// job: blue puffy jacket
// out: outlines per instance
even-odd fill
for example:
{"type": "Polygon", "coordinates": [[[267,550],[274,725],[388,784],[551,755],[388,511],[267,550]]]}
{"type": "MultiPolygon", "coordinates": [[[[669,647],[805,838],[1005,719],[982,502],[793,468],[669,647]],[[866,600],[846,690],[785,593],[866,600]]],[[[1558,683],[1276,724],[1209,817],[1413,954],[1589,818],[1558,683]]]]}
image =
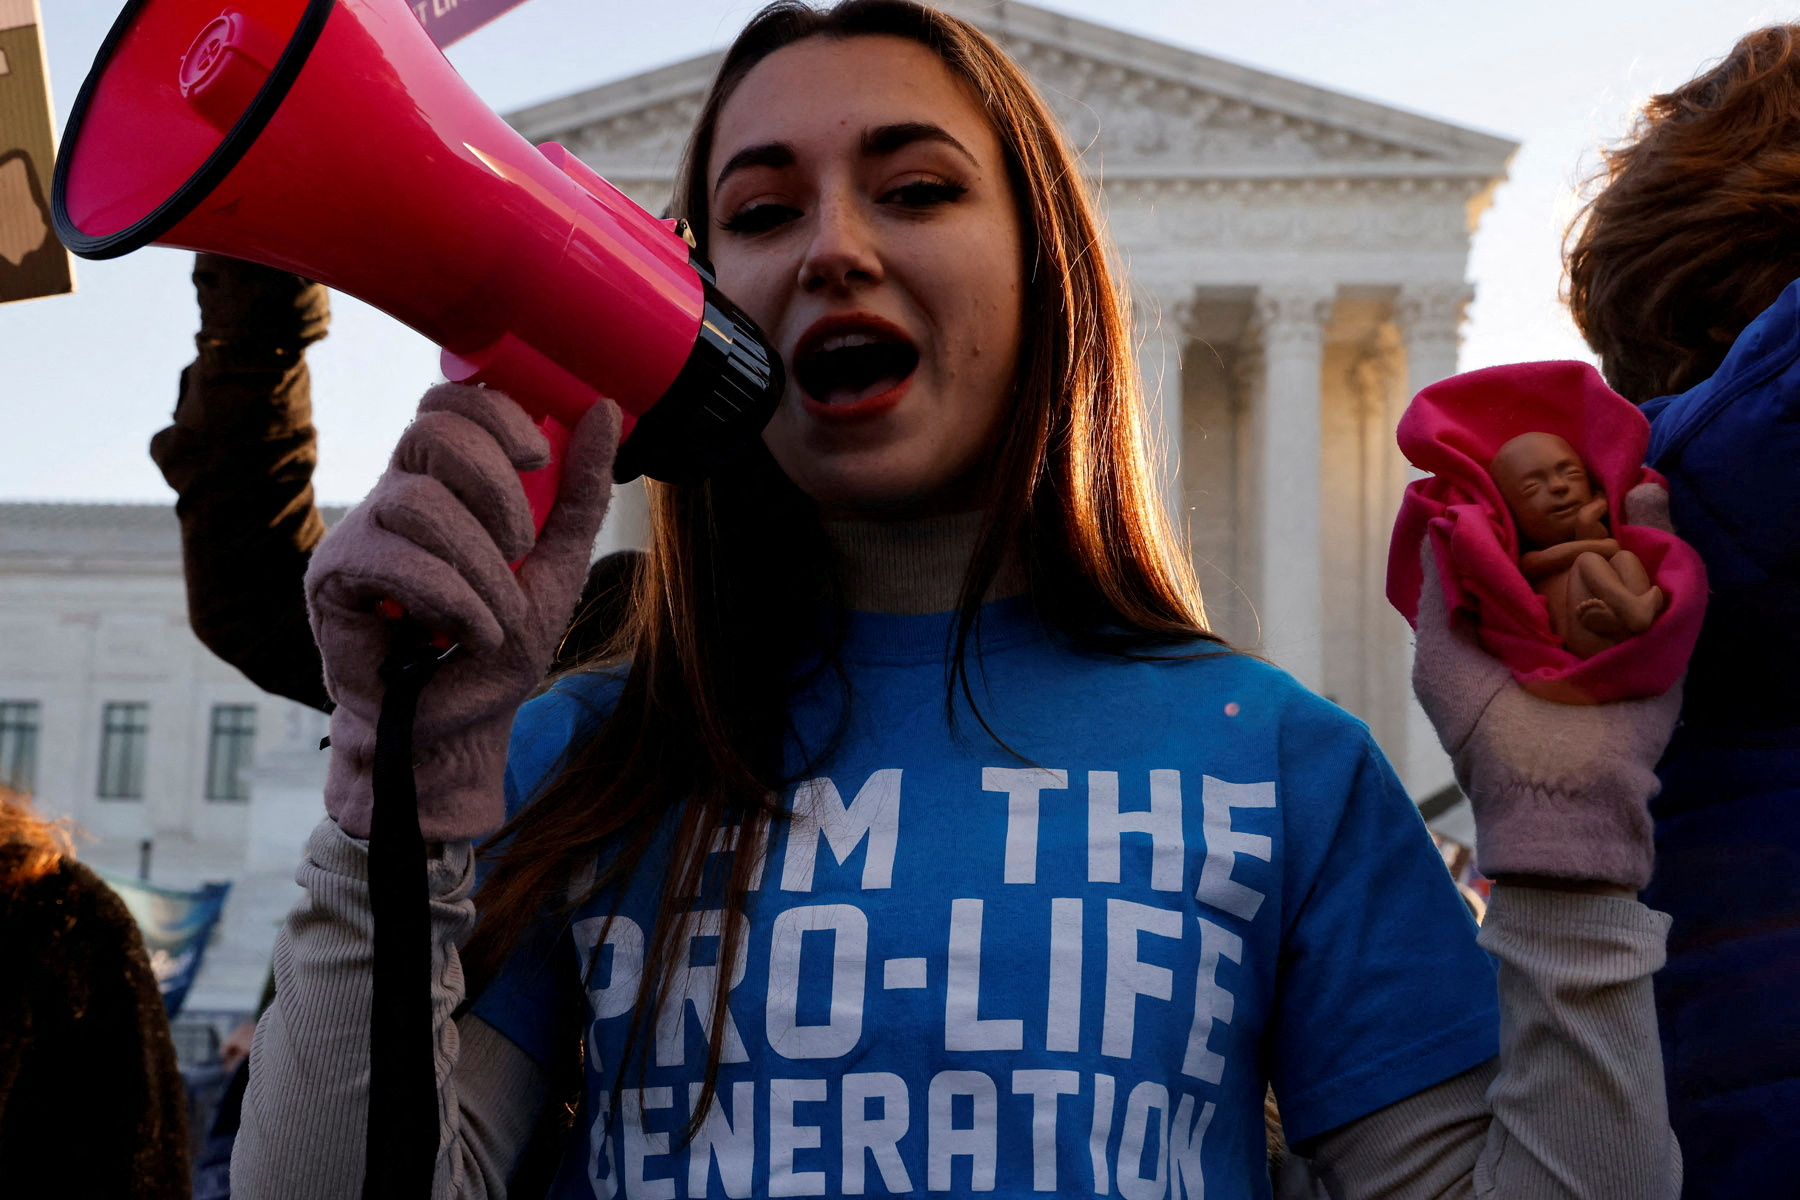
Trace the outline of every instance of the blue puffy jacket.
{"type": "Polygon", "coordinates": [[[1686,686],[1682,722],[1659,770],[1656,873],[1644,900],[1673,916],[1669,963],[1656,982],[1673,1123],[1684,1150],[1688,1198],[1800,1195],[1800,284],[1798,280],[1742,333],[1714,377],[1690,390],[1642,406],[1653,424],[1648,463],[1669,478],[1674,524],[1707,563],[1712,596],[1686,686]]]}

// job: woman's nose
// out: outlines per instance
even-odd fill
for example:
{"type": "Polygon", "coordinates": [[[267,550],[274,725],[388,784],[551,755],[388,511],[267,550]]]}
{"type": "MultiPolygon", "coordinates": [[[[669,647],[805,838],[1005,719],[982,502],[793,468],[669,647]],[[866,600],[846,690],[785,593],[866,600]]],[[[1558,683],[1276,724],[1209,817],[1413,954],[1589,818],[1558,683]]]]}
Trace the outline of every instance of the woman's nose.
{"type": "Polygon", "coordinates": [[[846,290],[877,281],[881,278],[881,260],[873,230],[854,201],[834,198],[820,203],[817,208],[812,237],[800,266],[799,286],[807,292],[846,290]]]}

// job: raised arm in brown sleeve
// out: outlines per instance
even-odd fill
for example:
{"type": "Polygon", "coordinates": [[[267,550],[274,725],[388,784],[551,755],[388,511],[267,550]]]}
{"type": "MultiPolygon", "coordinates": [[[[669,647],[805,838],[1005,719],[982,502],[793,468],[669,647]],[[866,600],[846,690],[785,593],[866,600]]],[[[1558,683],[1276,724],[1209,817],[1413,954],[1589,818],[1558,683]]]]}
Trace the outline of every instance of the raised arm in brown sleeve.
{"type": "Polygon", "coordinates": [[[205,645],[263,689],[319,709],[328,707],[320,658],[308,624],[302,582],[308,558],[326,528],[314,501],[311,478],[317,457],[304,348],[325,335],[329,318],[326,288],[279,271],[215,255],[199,254],[193,275],[201,313],[197,359],[183,371],[174,422],[153,437],[150,454],[177,495],[191,628],[205,645]]]}

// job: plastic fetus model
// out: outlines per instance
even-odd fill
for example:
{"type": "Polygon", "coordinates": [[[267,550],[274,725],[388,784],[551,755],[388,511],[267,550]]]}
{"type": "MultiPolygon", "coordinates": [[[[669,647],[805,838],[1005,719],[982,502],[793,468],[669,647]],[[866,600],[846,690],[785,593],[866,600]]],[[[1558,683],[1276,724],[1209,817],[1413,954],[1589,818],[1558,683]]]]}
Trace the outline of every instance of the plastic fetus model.
{"type": "Polygon", "coordinates": [[[1663,592],[1652,583],[1641,560],[1610,536],[1606,525],[1607,499],[1593,490],[1585,464],[1567,441],[1553,434],[1534,432],[1514,437],[1498,450],[1489,469],[1515,519],[1525,549],[1519,566],[1535,592],[1547,600],[1551,627],[1571,653],[1585,659],[1647,630],[1666,604],[1663,592]]]}

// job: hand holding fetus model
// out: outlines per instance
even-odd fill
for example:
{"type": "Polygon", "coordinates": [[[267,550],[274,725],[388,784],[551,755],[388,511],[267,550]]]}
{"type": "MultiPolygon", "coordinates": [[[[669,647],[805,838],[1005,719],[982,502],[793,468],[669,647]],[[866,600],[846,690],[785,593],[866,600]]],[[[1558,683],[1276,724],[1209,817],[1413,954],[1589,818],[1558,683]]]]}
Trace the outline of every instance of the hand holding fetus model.
{"type": "Polygon", "coordinates": [[[1641,560],[1608,534],[1606,497],[1594,493],[1583,460],[1565,440],[1550,433],[1532,432],[1511,439],[1498,450],[1489,469],[1515,519],[1525,550],[1518,565],[1536,593],[1546,598],[1552,630],[1571,652],[1585,659],[1647,630],[1667,603],[1661,589],[1652,584],[1641,560]]]}

